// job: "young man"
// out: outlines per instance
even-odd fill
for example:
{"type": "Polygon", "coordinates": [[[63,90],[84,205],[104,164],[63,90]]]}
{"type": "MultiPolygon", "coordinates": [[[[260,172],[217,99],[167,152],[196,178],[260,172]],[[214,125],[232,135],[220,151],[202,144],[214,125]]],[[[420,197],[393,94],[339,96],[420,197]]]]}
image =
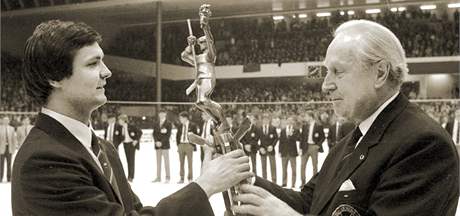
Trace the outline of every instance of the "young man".
{"type": "MultiPolygon", "coordinates": [[[[111,73],[102,60],[104,55],[99,45],[101,41],[100,35],[86,24],[54,20],[40,24],[26,43],[24,62],[25,67],[23,73],[26,89],[29,95],[42,105],[42,109],[38,116],[35,127],[31,130],[15,159],[13,171],[12,194],[12,205],[13,215],[64,215],[68,216],[87,215],[95,216],[112,215],[145,215],[149,216],[158,215],[178,216],[193,215],[214,215],[208,199],[213,194],[223,190],[253,175],[249,170],[249,158],[243,156],[243,151],[235,151],[211,161],[211,152],[207,150],[202,174],[197,180],[158,203],[157,207],[143,207],[127,181],[117,152],[113,145],[96,137],[89,126],[91,113],[107,101],[104,87],[111,73]]],[[[155,191],[146,191],[146,193],[155,193],[155,191]]]]}

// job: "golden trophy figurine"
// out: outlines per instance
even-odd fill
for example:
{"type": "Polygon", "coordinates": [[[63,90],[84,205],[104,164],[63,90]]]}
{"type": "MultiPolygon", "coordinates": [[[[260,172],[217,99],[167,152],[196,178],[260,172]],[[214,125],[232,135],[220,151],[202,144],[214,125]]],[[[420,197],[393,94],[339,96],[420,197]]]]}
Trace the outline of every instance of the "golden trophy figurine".
{"type": "MultiPolygon", "coordinates": [[[[181,59],[194,67],[196,74],[195,80],[186,90],[187,96],[196,89],[197,100],[195,104],[201,111],[207,113],[215,123],[215,128],[211,128],[214,132],[214,139],[212,143],[192,133],[188,133],[188,137],[191,142],[198,145],[209,145],[215,148],[217,153],[224,154],[237,149],[243,149],[239,141],[249,129],[252,123],[247,118],[243,121],[238,130],[233,135],[226,120],[221,106],[210,98],[216,84],[215,66],[216,56],[216,51],[213,37],[210,30],[209,19],[212,13],[209,4],[202,4],[199,10],[200,22],[200,27],[205,35],[197,39],[193,34],[191,24],[189,18],[187,21],[189,33],[187,40],[188,45],[181,54],[181,59]],[[197,41],[201,51],[200,55],[195,53],[195,46],[197,41]]],[[[231,209],[233,205],[239,205],[233,201],[232,197],[239,193],[238,184],[223,193],[226,210],[225,216],[235,216],[231,209]]],[[[250,182],[248,179],[246,183],[250,182]]]]}

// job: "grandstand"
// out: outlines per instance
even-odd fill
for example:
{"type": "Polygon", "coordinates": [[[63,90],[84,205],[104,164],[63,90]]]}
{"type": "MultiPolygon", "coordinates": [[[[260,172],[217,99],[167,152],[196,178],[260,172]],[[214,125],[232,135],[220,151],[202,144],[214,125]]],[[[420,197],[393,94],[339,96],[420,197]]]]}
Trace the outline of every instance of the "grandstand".
{"type": "MultiPolygon", "coordinates": [[[[226,113],[232,114],[242,111],[256,115],[259,124],[263,115],[279,116],[283,119],[294,115],[299,128],[303,120],[301,115],[307,111],[313,111],[316,119],[327,125],[333,125],[337,119],[321,88],[326,71],[322,63],[334,29],[343,22],[353,19],[368,19],[382,24],[392,30],[400,40],[408,58],[409,74],[402,88],[402,92],[418,105],[440,124],[446,124],[460,107],[460,80],[459,11],[460,3],[453,0],[417,1],[395,0],[382,1],[376,0],[308,0],[280,1],[264,0],[250,1],[238,0],[224,1],[212,0],[213,16],[211,23],[217,50],[217,62],[216,66],[217,82],[212,98],[223,106],[226,113]],[[327,118],[320,118],[323,113],[327,118]]],[[[197,17],[197,10],[202,1],[194,0],[173,0],[167,1],[145,0],[54,0],[45,1],[1,0],[1,61],[0,84],[0,115],[11,115],[11,124],[18,128],[22,115],[33,116],[41,109],[26,96],[21,75],[21,68],[24,44],[36,25],[48,19],[58,19],[86,22],[103,35],[104,60],[114,75],[108,80],[106,92],[109,102],[94,113],[92,119],[92,128],[102,131],[106,125],[108,115],[124,113],[139,127],[149,132],[144,134],[141,152],[137,159],[140,169],[139,173],[148,173],[134,181],[133,187],[138,193],[146,188],[159,193],[141,195],[142,202],[153,205],[163,197],[178,189],[180,185],[150,184],[154,171],[152,136],[151,131],[159,109],[166,109],[171,122],[178,122],[178,115],[182,110],[192,114],[192,121],[202,125],[200,113],[193,103],[196,99],[194,94],[187,96],[184,91],[193,81],[195,76],[193,68],[181,61],[180,54],[187,45],[186,39],[188,35],[186,19],[191,17],[194,34],[202,36],[197,17]]],[[[0,184],[0,215],[9,215],[10,209],[9,184],[0,184]]],[[[219,216],[223,210],[221,197],[212,200],[215,212],[219,216]]],[[[195,158],[195,172],[199,170],[199,156],[195,158]]],[[[320,165],[324,159],[324,154],[320,159],[320,165]]]]}

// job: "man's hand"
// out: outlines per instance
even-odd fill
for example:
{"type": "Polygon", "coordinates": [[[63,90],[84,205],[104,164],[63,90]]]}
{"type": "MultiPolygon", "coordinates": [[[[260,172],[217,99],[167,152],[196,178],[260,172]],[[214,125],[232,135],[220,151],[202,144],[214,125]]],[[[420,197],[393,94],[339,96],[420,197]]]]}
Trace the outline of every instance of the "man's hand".
{"type": "Polygon", "coordinates": [[[247,152],[251,152],[251,145],[244,145],[244,147],[247,152]]]}
{"type": "Polygon", "coordinates": [[[267,147],[267,151],[270,152],[274,151],[273,150],[273,145],[272,147],[271,145],[267,147]]]}
{"type": "Polygon", "coordinates": [[[195,46],[197,39],[195,36],[191,35],[187,37],[187,39],[188,45],[192,47],[195,46]]]}
{"type": "Polygon", "coordinates": [[[238,214],[248,214],[256,216],[301,216],[301,214],[297,212],[285,203],[265,190],[263,188],[247,184],[243,184],[240,188],[243,193],[234,197],[234,201],[238,201],[242,203],[240,206],[233,206],[233,211],[238,214]]]}
{"type": "Polygon", "coordinates": [[[263,154],[267,153],[266,152],[265,148],[261,147],[260,149],[260,153],[263,154]]]}
{"type": "Polygon", "coordinates": [[[197,178],[195,182],[204,190],[208,197],[211,197],[213,194],[224,191],[242,181],[255,175],[250,171],[249,159],[242,150],[236,150],[228,153],[219,157],[212,159],[212,148],[204,145],[205,153],[205,157],[202,166],[201,176],[197,178]]]}
{"type": "Polygon", "coordinates": [[[135,139],[132,143],[133,146],[136,146],[138,143],[137,139],[136,141],[135,139]]]}
{"type": "Polygon", "coordinates": [[[158,148],[162,146],[162,143],[158,141],[156,142],[155,143],[156,147],[158,147],[158,148]]]}

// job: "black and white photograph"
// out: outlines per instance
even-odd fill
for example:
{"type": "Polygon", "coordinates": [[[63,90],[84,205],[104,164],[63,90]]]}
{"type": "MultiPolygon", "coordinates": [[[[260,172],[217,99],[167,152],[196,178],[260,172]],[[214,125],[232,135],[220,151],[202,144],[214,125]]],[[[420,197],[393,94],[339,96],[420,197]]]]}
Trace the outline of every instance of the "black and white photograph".
{"type": "Polygon", "coordinates": [[[460,216],[460,37],[460,0],[1,0],[0,139],[0,215],[5,216],[413,216],[460,216]]]}

